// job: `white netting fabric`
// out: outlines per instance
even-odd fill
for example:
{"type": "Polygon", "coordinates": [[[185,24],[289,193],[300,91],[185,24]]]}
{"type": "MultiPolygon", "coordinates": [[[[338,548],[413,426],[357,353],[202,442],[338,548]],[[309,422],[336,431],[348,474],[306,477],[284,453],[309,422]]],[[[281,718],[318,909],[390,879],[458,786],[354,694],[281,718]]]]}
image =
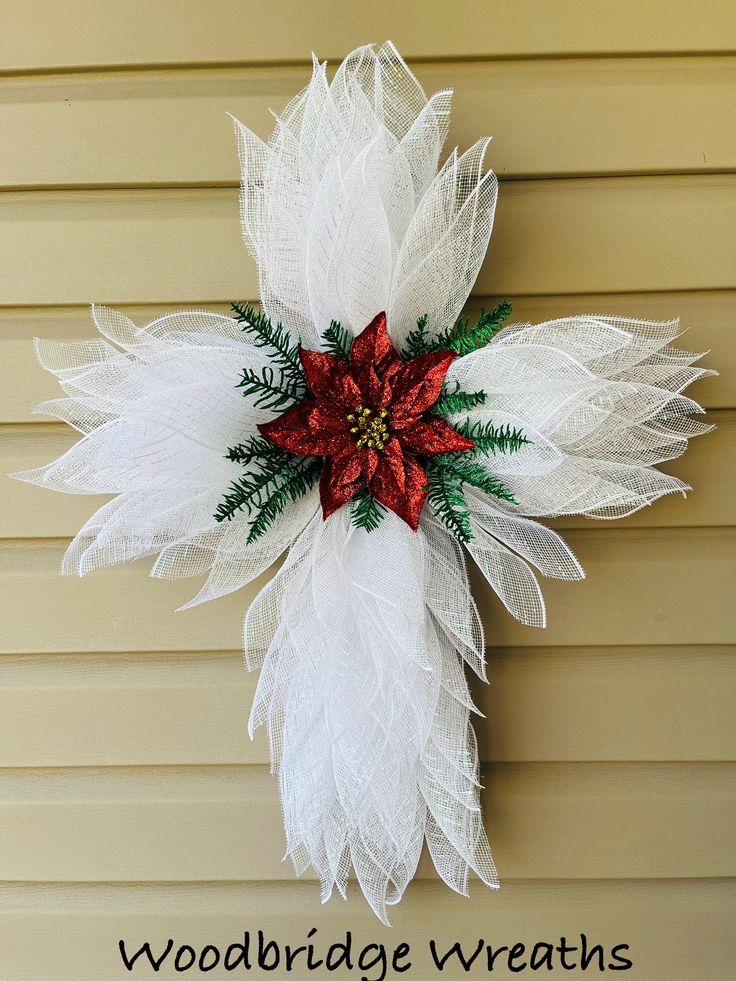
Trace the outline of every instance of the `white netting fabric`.
{"type": "MultiPolygon", "coordinates": [[[[322,522],[317,489],[291,504],[256,544],[245,545],[250,515],[218,525],[212,515],[241,467],[224,458],[226,448],[245,441],[274,413],[259,409],[235,387],[245,367],[258,371],[269,363],[232,318],[202,311],[177,312],[139,328],[120,313],[95,306],[92,313],[101,338],[83,343],[38,343],[40,363],[57,375],[65,395],[38,408],[78,428],[83,438],[56,462],[15,476],[59,491],[116,494],[80,530],[65,556],[63,571],[80,573],[155,554],[155,577],[208,576],[193,604],[225,595],[252,580],[289,547],[287,562],[254,601],[244,625],[247,666],[263,668],[249,728],[267,725],[282,798],[289,853],[298,871],[314,866],[326,899],[335,888],[344,895],[351,867],[372,907],[382,919],[412,879],[425,840],[441,878],[464,894],[472,870],[491,887],[498,883],[480,813],[478,759],[463,661],[484,678],[484,632],[470,593],[462,550],[427,508],[417,534],[391,512],[371,534],[351,526],[351,505],[322,522]]],[[[498,184],[485,165],[487,140],[437,167],[448,124],[450,91],[428,98],[390,43],[376,52],[365,46],[349,55],[328,84],[325,66],[315,61],[311,83],[286,107],[267,145],[236,121],[243,171],[242,216],[245,239],[258,264],[262,304],[269,315],[314,350],[333,318],[356,335],[383,309],[397,347],[425,312],[432,330],[456,319],[477,276],[492,229],[498,184]]],[[[683,452],[689,438],[710,428],[690,417],[702,410],[681,392],[704,373],[697,356],[675,349],[678,325],[590,315],[505,328],[487,347],[451,364],[447,382],[488,395],[482,406],[453,420],[519,427],[530,442],[515,453],[485,457],[485,466],[513,492],[517,505],[467,490],[473,530],[469,553],[511,614],[527,624],[544,627],[547,615],[535,573],[562,579],[582,578],[581,566],[560,537],[532,518],[573,513],[599,518],[621,517],[687,486],[652,467],[683,452]]]]}
{"type": "Polygon", "coordinates": [[[230,317],[198,310],[163,316],[141,329],[117,311],[93,307],[94,322],[105,339],[82,342],[38,342],[40,363],[56,375],[67,397],[40,404],[36,411],[63,419],[84,433],[83,438],[57,461],[15,476],[61,492],[118,495],[94,514],[74,538],[64,557],[62,572],[83,574],[126,561],[157,554],[151,575],[162,578],[179,578],[209,573],[203,588],[187,606],[230,593],[256,578],[282,554],[318,510],[317,488],[294,504],[256,543],[244,548],[250,518],[244,511],[220,525],[213,519],[219,501],[244,468],[225,459],[225,450],[254,434],[256,425],[273,417],[273,412],[257,408],[235,388],[245,367],[258,369],[269,362],[263,350],[246,342],[241,327],[230,317]]]}
{"type": "Polygon", "coordinates": [[[292,549],[285,565],[252,604],[245,621],[245,647],[249,668],[263,666],[249,726],[267,725],[272,746],[274,770],[278,773],[287,835],[287,850],[299,872],[313,865],[319,874],[325,901],[335,887],[345,896],[351,866],[375,914],[387,922],[386,907],[399,901],[416,868],[425,839],[441,876],[456,890],[466,893],[471,868],[492,887],[498,883],[480,814],[477,752],[469,718],[472,704],[459,657],[483,671],[483,633],[456,545],[429,517],[417,534],[391,512],[370,535],[352,525],[348,507],[325,522],[316,517],[292,549]]]}
{"type": "Polygon", "coordinates": [[[312,81],[283,112],[267,145],[236,120],[243,173],[241,210],[245,240],[259,265],[260,297],[265,310],[300,335],[306,347],[317,349],[322,331],[335,319],[355,335],[380,311],[387,311],[390,332],[399,340],[414,326],[418,315],[427,313],[430,327],[441,327],[457,318],[477,275],[491,235],[497,190],[497,179],[484,163],[489,140],[482,140],[461,156],[455,150],[437,175],[438,160],[448,128],[451,91],[441,91],[429,99],[390,42],[374,53],[370,46],[359,48],[347,57],[328,86],[325,66],[315,61],[312,81]]]}
{"type": "Polygon", "coordinates": [[[576,316],[537,325],[508,326],[485,348],[452,363],[447,377],[471,391],[482,387],[488,397],[482,406],[453,420],[485,421],[521,428],[531,443],[516,453],[492,457],[487,464],[513,492],[519,505],[494,504],[500,514],[544,516],[579,514],[597,518],[615,518],[629,515],[667,493],[690,490],[682,481],[651,468],[684,452],[690,437],[707,432],[711,427],[689,417],[704,410],[681,392],[687,385],[711,371],[694,365],[702,355],[685,352],[670,346],[678,334],[678,322],[658,323],[603,316],[576,316]]]}

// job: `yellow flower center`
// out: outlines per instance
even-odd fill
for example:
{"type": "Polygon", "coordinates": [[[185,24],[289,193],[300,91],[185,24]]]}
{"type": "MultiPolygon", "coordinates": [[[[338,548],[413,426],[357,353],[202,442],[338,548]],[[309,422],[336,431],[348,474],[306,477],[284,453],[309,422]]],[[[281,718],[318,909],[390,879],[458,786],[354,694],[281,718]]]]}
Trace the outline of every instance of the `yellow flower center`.
{"type": "Polygon", "coordinates": [[[353,412],[347,414],[346,419],[349,425],[351,434],[354,436],[357,447],[361,448],[365,447],[381,451],[391,438],[388,426],[390,421],[389,413],[384,409],[376,413],[371,408],[360,405],[355,408],[353,412]]]}

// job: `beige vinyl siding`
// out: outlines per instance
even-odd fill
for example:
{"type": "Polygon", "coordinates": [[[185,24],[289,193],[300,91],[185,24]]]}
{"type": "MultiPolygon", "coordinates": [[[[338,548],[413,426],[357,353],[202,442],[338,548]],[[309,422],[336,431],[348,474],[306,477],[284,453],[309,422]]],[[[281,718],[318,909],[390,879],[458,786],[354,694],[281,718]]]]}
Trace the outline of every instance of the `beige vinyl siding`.
{"type": "MultiPolygon", "coordinates": [[[[732,88],[736,59],[725,57],[624,58],[421,63],[414,67],[427,91],[454,87],[453,111],[448,144],[468,146],[486,132],[493,133],[494,170],[502,177],[529,177],[723,171],[736,165],[736,134],[731,124],[736,103],[732,88]]],[[[22,75],[4,80],[0,124],[11,152],[0,159],[0,185],[15,188],[235,184],[239,176],[228,112],[246,121],[261,138],[269,136],[272,119],[267,109],[288,101],[310,78],[308,65],[288,67],[255,67],[70,73],[60,77],[22,75]]]]}
{"type": "MultiPolygon", "coordinates": [[[[579,762],[733,761],[736,735],[730,725],[732,664],[727,644],[636,647],[491,648],[493,685],[472,684],[476,704],[494,723],[478,727],[481,760],[492,763],[579,762]],[[651,705],[666,702],[668,713],[652,713],[651,705]]],[[[1,663],[4,685],[0,698],[0,768],[49,767],[267,764],[267,742],[260,731],[253,742],[243,739],[244,708],[254,693],[255,678],[244,673],[239,653],[212,651],[101,654],[97,653],[4,656],[1,663]]]]}
{"type": "Polygon", "coordinates": [[[689,0],[671,0],[665,7],[660,0],[598,0],[593,17],[588,0],[557,0],[553,7],[547,0],[497,0],[490,10],[486,0],[459,0],[451,6],[433,1],[420,6],[377,0],[365,5],[351,0],[338,8],[329,0],[313,0],[309,4],[239,3],[228,0],[211,0],[206,6],[196,0],[129,0],[125,4],[93,6],[84,0],[27,0],[10,14],[0,49],[5,71],[56,71],[81,67],[96,69],[117,66],[305,62],[305,49],[335,60],[356,45],[390,35],[407,58],[511,58],[555,55],[723,52],[736,50],[736,29],[730,0],[701,0],[695,12],[689,0]]]}
{"type": "Polygon", "coordinates": [[[249,742],[245,724],[256,678],[244,673],[239,651],[243,611],[258,586],[185,613],[174,611],[196,591],[196,582],[159,582],[141,562],[81,579],[59,577],[60,558],[71,536],[104,498],[59,495],[0,480],[0,973],[2,981],[111,981],[124,977],[117,939],[227,944],[258,928],[298,944],[315,925],[322,938],[413,943],[415,979],[428,981],[427,938],[532,942],[585,932],[594,943],[631,945],[634,981],[730,981],[736,960],[726,943],[736,895],[732,834],[736,776],[733,459],[736,448],[736,15],[728,0],[600,0],[510,0],[415,3],[313,3],[167,0],[90,5],[82,0],[26,0],[6,11],[0,39],[0,363],[5,367],[0,405],[0,472],[39,465],[71,446],[73,433],[31,408],[59,390],[34,362],[33,337],[89,338],[88,301],[115,303],[140,322],[181,305],[224,309],[231,298],[256,298],[256,275],[238,234],[236,153],[227,110],[266,136],[271,118],[307,79],[309,51],[335,59],[365,40],[394,39],[428,88],[456,88],[451,146],[492,134],[491,160],[503,183],[494,238],[471,305],[511,296],[515,319],[537,321],[576,312],[607,312],[663,319],[681,315],[688,349],[712,351],[704,362],[722,373],[692,388],[718,428],[666,468],[696,487],[689,499],[670,498],[621,523],[557,520],[589,574],[582,584],[544,582],[550,625],[542,632],[516,624],[474,577],[489,642],[489,687],[474,682],[486,820],[503,882],[498,894],[474,885],[469,902],[447,891],[425,860],[386,932],[357,895],[322,907],[314,880],[297,881],[284,862],[281,820],[264,737],[249,742]]]}
{"type": "MultiPolygon", "coordinates": [[[[13,922],[13,943],[5,946],[3,964],[10,978],[23,978],[31,958],[39,977],[70,980],[136,977],[120,970],[117,946],[120,937],[149,937],[153,928],[159,937],[184,939],[200,950],[208,942],[224,947],[242,936],[244,924],[258,924],[266,934],[303,942],[311,929],[318,928],[318,940],[353,933],[356,945],[381,942],[391,945],[409,938],[417,951],[412,974],[422,980],[436,976],[457,981],[447,969],[442,975],[433,971],[427,950],[428,939],[450,936],[474,948],[480,935],[491,941],[501,937],[533,944],[539,937],[572,939],[571,924],[580,924],[585,932],[609,948],[626,938],[637,955],[637,972],[642,979],[729,979],[731,963],[724,951],[724,939],[732,922],[734,893],[731,881],[719,879],[636,880],[506,882],[502,904],[491,892],[481,892],[469,902],[451,894],[442,883],[421,881],[414,884],[410,901],[393,913],[394,930],[378,931],[374,915],[360,904],[333,903],[327,911],[314,906],[314,882],[248,882],[125,884],[54,883],[9,884],[0,890],[0,909],[13,922]],[[73,962],[74,972],[64,971],[73,962]]],[[[192,977],[163,970],[150,978],[192,977]]],[[[575,979],[598,975],[566,971],[564,977],[575,979]]],[[[270,978],[292,978],[296,975],[272,973],[270,978]]]]}
{"type": "MultiPolygon", "coordinates": [[[[729,289],[732,285],[736,239],[736,174],[541,179],[502,182],[495,233],[476,287],[480,294],[528,294],[729,289]]],[[[2,203],[0,287],[11,305],[87,303],[95,282],[98,296],[111,303],[161,302],[164,297],[189,305],[230,295],[252,297],[258,291],[255,267],[246,260],[239,229],[237,188],[184,188],[14,191],[2,203]]]]}

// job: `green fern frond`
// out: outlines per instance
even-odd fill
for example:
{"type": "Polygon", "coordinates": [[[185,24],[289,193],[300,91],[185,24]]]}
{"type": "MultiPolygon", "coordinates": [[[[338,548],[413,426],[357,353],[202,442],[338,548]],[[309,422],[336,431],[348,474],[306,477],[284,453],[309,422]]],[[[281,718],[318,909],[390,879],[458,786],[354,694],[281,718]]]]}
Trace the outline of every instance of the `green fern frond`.
{"type": "Polygon", "coordinates": [[[431,409],[433,413],[440,415],[450,415],[455,413],[469,411],[484,403],[487,397],[484,391],[468,392],[461,390],[460,385],[456,381],[454,391],[443,386],[439,399],[431,409]]]}
{"type": "Polygon", "coordinates": [[[447,454],[437,458],[439,467],[446,473],[455,477],[462,484],[468,484],[509,503],[518,503],[509,489],[495,477],[487,472],[481,464],[474,460],[471,454],[447,454]]]}
{"type": "Polygon", "coordinates": [[[217,521],[229,520],[239,511],[251,511],[262,503],[264,491],[268,495],[292,461],[297,462],[299,459],[274,446],[274,452],[256,458],[252,461],[257,466],[254,470],[246,473],[232,484],[228,492],[218,506],[215,515],[217,521]]]}
{"type": "Polygon", "coordinates": [[[288,331],[278,322],[275,326],[268,317],[250,304],[243,302],[233,302],[231,306],[242,329],[253,335],[253,341],[256,346],[270,348],[273,354],[273,359],[280,367],[285,376],[293,382],[304,384],[304,374],[299,355],[301,343],[293,341],[288,331]]]}
{"type": "Polygon", "coordinates": [[[356,527],[361,528],[368,532],[375,530],[383,519],[387,510],[371,495],[366,487],[355,496],[351,517],[352,524],[356,527]]]}
{"type": "Polygon", "coordinates": [[[489,312],[482,310],[476,323],[472,327],[469,319],[458,318],[454,325],[445,328],[433,337],[428,335],[426,315],[418,321],[416,330],[410,332],[407,338],[404,356],[410,358],[440,350],[451,350],[461,356],[468,354],[486,345],[502,328],[512,311],[512,304],[505,299],[489,312]]]}
{"type": "Polygon", "coordinates": [[[477,421],[473,424],[467,420],[455,427],[457,431],[474,442],[477,450],[485,454],[510,453],[518,451],[522,446],[531,444],[530,440],[525,437],[521,429],[513,428],[509,425],[505,426],[495,427],[490,423],[484,423],[477,421]]]}
{"type": "Polygon", "coordinates": [[[352,336],[346,329],[342,328],[340,323],[333,320],[330,325],[322,334],[326,352],[347,362],[348,362],[353,339],[352,336]]]}
{"type": "Polygon", "coordinates": [[[431,346],[431,341],[427,336],[427,331],[428,315],[424,313],[417,321],[417,327],[408,334],[406,340],[406,346],[402,353],[402,357],[406,360],[417,357],[430,352],[433,348],[431,346]]]}
{"type": "Polygon", "coordinates": [[[284,452],[268,440],[258,436],[251,437],[244,443],[228,448],[226,458],[234,462],[246,465],[260,458],[275,458],[284,452]]]}
{"type": "Polygon", "coordinates": [[[287,503],[295,500],[307,493],[319,478],[323,464],[319,458],[300,458],[274,447],[265,454],[261,454],[248,461],[256,463],[256,469],[245,474],[233,483],[219,504],[214,517],[219,522],[232,519],[237,512],[255,513],[246,542],[251,543],[261,536],[278,515],[282,513],[287,503]]]}
{"type": "Polygon", "coordinates": [[[505,299],[489,312],[481,311],[479,318],[474,326],[470,327],[469,321],[458,320],[448,339],[448,343],[444,346],[462,356],[466,355],[486,345],[502,328],[512,311],[512,304],[505,299]]]}
{"type": "Polygon", "coordinates": [[[464,545],[473,538],[472,525],[470,513],[463,491],[464,484],[470,485],[509,503],[517,503],[512,493],[498,479],[487,473],[481,465],[474,461],[470,454],[446,454],[431,459],[427,466],[428,480],[428,502],[453,536],[464,545]]]}
{"type": "Polygon", "coordinates": [[[260,374],[253,369],[243,369],[241,380],[236,387],[242,388],[244,396],[249,395],[254,396],[254,405],[259,408],[270,409],[278,409],[283,408],[292,402],[301,401],[305,395],[305,390],[302,383],[287,375],[283,368],[279,368],[277,378],[274,369],[268,365],[261,368],[260,374]]]}
{"type": "Polygon", "coordinates": [[[462,491],[462,482],[455,472],[442,465],[441,461],[447,458],[439,457],[431,461],[427,469],[428,475],[428,502],[451,534],[461,543],[468,543],[473,537],[470,513],[462,491]]]}
{"type": "Polygon", "coordinates": [[[251,523],[246,543],[251,544],[259,538],[284,510],[287,504],[307,494],[320,477],[323,466],[322,459],[306,458],[295,462],[283,472],[282,481],[259,506],[258,514],[251,523]]]}

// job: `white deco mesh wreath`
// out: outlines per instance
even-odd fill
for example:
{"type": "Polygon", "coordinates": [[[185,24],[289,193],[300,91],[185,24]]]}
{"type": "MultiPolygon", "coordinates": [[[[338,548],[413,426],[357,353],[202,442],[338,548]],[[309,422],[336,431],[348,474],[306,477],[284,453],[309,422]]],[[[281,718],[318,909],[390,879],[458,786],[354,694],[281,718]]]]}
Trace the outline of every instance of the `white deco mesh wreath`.
{"type": "Polygon", "coordinates": [[[199,310],[170,314],[139,328],[120,312],[93,306],[99,339],[76,343],[38,342],[38,359],[59,378],[65,397],[43,403],[36,411],[62,419],[84,434],[72,449],[47,466],[15,476],[66,493],[115,494],[80,530],[65,555],[62,572],[79,574],[155,554],[154,577],[208,576],[191,606],[237,590],[267,569],[288,549],[286,561],[252,604],[244,622],[247,666],[262,669],[249,729],[267,725],[283,808],[288,851],[298,872],[314,867],[326,901],[335,887],[345,896],[351,867],[372,909],[384,922],[414,874],[425,841],[440,877],[465,895],[471,869],[491,888],[499,885],[481,816],[478,756],[463,662],[485,678],[483,627],[469,588],[462,543],[511,614],[527,625],[545,626],[545,607],[535,573],[568,580],[584,574],[564,540],[532,517],[573,514],[605,519],[627,516],[665,494],[690,488],[652,466],[678,456],[707,426],[689,417],[703,410],[681,392],[707,370],[693,366],[700,356],[672,348],[679,325],[594,315],[507,326],[507,302],[472,323],[460,317],[491,237],[498,182],[486,166],[488,139],[438,165],[448,124],[451,91],[428,98],[393,46],[351,52],[328,85],[325,65],[314,61],[311,82],[282,113],[267,145],[236,121],[243,170],[241,226],[259,268],[261,312],[237,303],[232,317],[199,310]]]}

